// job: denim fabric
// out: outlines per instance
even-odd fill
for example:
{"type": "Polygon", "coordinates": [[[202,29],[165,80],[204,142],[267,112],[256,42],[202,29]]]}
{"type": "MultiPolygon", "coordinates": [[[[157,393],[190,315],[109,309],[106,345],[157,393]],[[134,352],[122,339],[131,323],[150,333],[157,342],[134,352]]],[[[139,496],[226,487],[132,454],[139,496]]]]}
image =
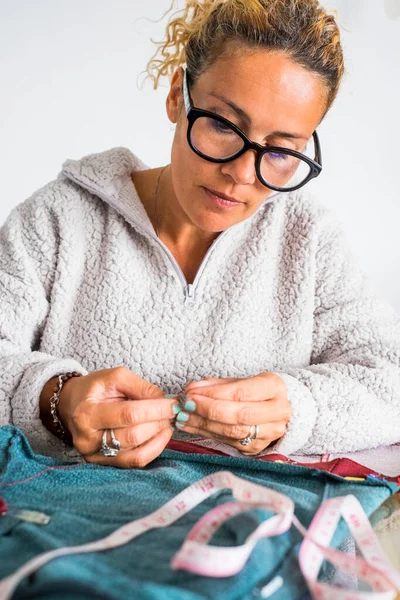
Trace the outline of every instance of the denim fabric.
{"type": "MultiPolygon", "coordinates": [[[[33,453],[24,435],[16,428],[8,426],[0,428],[0,494],[11,508],[24,508],[41,511],[51,516],[50,524],[41,526],[18,521],[9,516],[0,518],[0,578],[4,578],[36,554],[61,546],[82,544],[104,537],[123,524],[153,512],[193,482],[216,471],[229,470],[237,476],[274,489],[294,499],[296,516],[307,527],[320,503],[328,497],[355,494],[369,515],[397,489],[396,485],[375,479],[362,482],[352,482],[326,472],[292,465],[221,456],[185,454],[168,450],[144,469],[126,470],[85,464],[50,470],[35,478],[13,485],[6,484],[30,478],[47,467],[63,465],[59,461],[33,453]]],[[[206,510],[232,499],[231,491],[225,490],[216,494],[166,529],[149,531],[122,547],[110,551],[57,558],[23,581],[12,598],[25,599],[103,598],[109,600],[125,598],[149,600],[257,600],[260,596],[260,589],[277,575],[283,576],[284,586],[272,596],[274,600],[297,600],[306,596],[306,586],[298,568],[297,557],[301,537],[295,528],[278,537],[260,540],[243,570],[234,577],[215,579],[170,570],[170,562],[192,526],[206,510]]],[[[229,521],[215,535],[212,543],[226,545],[240,544],[268,512],[254,509],[229,521]]],[[[339,545],[349,532],[343,524],[335,535],[334,544],[339,545]]]]}

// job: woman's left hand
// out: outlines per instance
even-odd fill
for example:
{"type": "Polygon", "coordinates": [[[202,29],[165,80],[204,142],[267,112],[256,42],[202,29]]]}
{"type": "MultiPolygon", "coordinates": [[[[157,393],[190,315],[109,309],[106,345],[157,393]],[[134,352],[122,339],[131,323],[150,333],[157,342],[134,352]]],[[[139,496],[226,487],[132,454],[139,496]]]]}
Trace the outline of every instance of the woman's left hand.
{"type": "Polygon", "coordinates": [[[235,448],[245,455],[256,455],[285,434],[288,422],[292,413],[291,405],[287,396],[286,384],[279,376],[271,372],[265,372],[254,377],[246,379],[216,379],[210,378],[188,384],[185,389],[187,395],[185,409],[177,416],[177,422],[183,425],[179,430],[224,442],[235,448]],[[253,440],[246,446],[241,445],[240,440],[245,438],[249,435],[251,426],[259,426],[257,438],[253,440]]]}

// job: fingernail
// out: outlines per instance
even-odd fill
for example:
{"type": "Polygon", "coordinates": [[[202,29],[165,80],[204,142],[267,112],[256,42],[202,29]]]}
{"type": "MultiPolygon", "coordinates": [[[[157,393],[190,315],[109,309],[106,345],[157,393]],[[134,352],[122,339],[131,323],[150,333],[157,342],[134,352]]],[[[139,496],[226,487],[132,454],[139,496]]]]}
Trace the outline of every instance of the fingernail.
{"type": "Polygon", "coordinates": [[[180,411],[176,418],[178,422],[179,421],[187,422],[189,418],[189,414],[185,413],[186,412],[180,411]]]}
{"type": "Polygon", "coordinates": [[[192,400],[188,400],[184,405],[185,410],[186,410],[190,412],[195,412],[196,408],[196,403],[192,400]]]}
{"type": "Polygon", "coordinates": [[[184,428],[186,424],[187,423],[183,423],[176,421],[175,424],[176,427],[179,428],[184,428]]]}
{"type": "Polygon", "coordinates": [[[176,404],[173,404],[172,408],[174,415],[178,415],[178,414],[182,409],[181,405],[178,403],[174,403],[176,404]]]}
{"type": "Polygon", "coordinates": [[[172,394],[165,394],[165,398],[168,399],[172,399],[176,397],[176,395],[172,394]]]}

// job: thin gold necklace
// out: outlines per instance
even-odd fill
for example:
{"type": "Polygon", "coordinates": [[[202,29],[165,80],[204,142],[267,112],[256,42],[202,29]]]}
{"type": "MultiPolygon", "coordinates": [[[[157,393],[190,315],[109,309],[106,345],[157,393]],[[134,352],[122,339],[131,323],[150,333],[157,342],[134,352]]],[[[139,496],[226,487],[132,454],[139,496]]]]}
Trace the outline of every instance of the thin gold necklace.
{"type": "Polygon", "coordinates": [[[160,181],[162,175],[165,170],[169,165],[166,165],[160,172],[158,177],[157,180],[155,192],[154,197],[154,206],[155,226],[155,231],[158,238],[159,236],[159,231],[158,214],[157,209],[158,193],[160,181]]]}

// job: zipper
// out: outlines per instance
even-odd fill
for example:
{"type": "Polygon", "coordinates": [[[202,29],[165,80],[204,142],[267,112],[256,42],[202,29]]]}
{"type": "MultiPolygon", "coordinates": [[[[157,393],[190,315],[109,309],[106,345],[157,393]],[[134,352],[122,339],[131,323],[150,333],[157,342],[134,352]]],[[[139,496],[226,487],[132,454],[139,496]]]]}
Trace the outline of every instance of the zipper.
{"type": "MultiPolygon", "coordinates": [[[[230,228],[219,235],[217,239],[212,244],[208,250],[199,268],[195,278],[192,284],[188,284],[183,272],[175,258],[170,251],[160,239],[149,230],[146,229],[136,222],[134,223],[153,238],[168,257],[175,271],[182,286],[184,294],[184,305],[193,305],[195,301],[195,288],[203,272],[212,252],[214,251],[216,246],[220,241],[228,232],[230,228]]],[[[100,192],[96,189],[85,182],[85,189],[86,189],[103,200],[110,205],[110,198],[100,192]]],[[[63,170],[62,173],[82,188],[82,183],[68,172],[63,170]]],[[[125,213],[115,206],[111,205],[123,216],[130,222],[131,220],[125,213]]]]}
{"type": "Polygon", "coordinates": [[[185,305],[189,305],[192,302],[194,302],[194,285],[192,284],[188,284],[185,291],[185,305]]]}
{"type": "Polygon", "coordinates": [[[210,257],[215,248],[221,239],[227,234],[228,230],[225,230],[212,244],[205,255],[192,284],[188,284],[183,272],[175,258],[170,251],[161,240],[150,231],[146,230],[168,256],[172,265],[182,284],[185,296],[184,301],[185,305],[193,305],[195,301],[195,295],[196,287],[210,257]]]}

